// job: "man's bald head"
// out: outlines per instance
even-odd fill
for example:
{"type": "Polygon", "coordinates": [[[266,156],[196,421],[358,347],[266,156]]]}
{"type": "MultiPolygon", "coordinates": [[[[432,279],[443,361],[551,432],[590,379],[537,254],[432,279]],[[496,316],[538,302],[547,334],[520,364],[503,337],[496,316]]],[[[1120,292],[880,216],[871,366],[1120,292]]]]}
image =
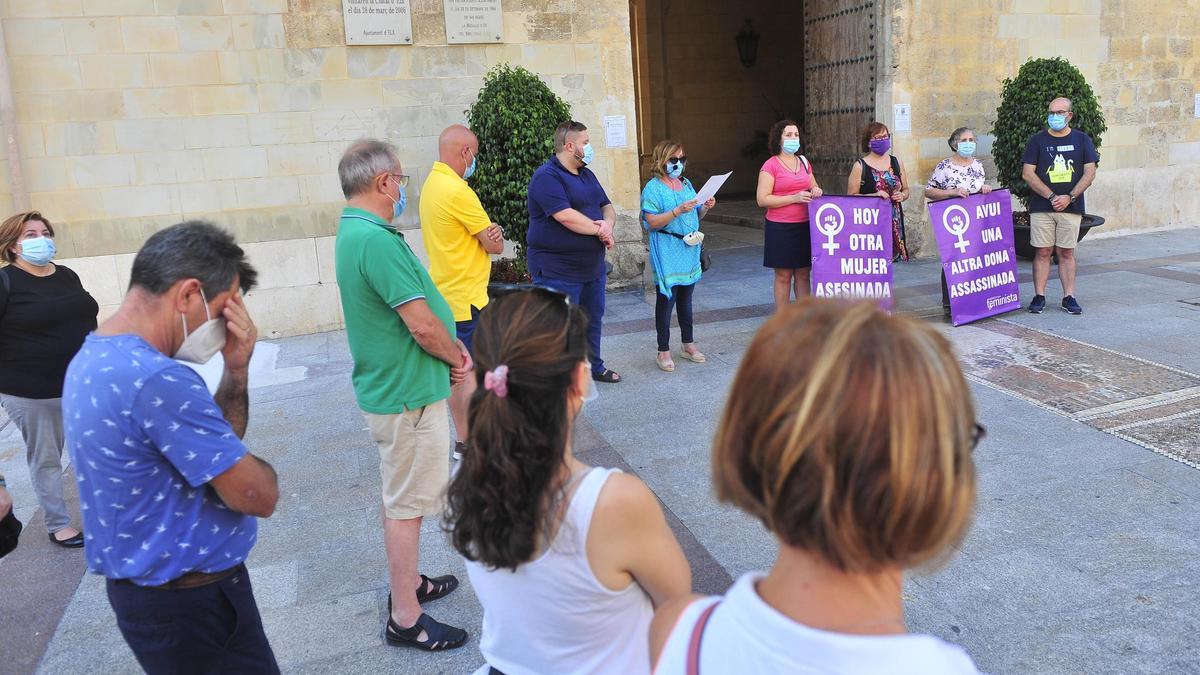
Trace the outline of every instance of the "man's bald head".
{"type": "Polygon", "coordinates": [[[461,176],[478,153],[478,138],[468,127],[461,125],[452,125],[442,132],[438,139],[439,160],[453,169],[461,176]]]}
{"type": "Polygon", "coordinates": [[[1050,106],[1050,110],[1053,111],[1059,110],[1069,112],[1073,110],[1071,100],[1065,97],[1059,97],[1051,101],[1050,106]]]}

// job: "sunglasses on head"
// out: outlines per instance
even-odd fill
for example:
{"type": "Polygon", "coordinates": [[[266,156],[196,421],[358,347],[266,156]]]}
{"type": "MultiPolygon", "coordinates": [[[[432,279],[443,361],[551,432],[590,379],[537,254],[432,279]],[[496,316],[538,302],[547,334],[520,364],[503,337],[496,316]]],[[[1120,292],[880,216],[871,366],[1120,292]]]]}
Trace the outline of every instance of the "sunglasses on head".
{"type": "Polygon", "coordinates": [[[971,434],[971,451],[974,451],[978,445],[986,435],[987,431],[983,425],[975,421],[971,434]]]}
{"type": "Polygon", "coordinates": [[[531,283],[497,283],[495,284],[490,284],[488,289],[490,294],[497,298],[518,293],[538,293],[556,299],[564,301],[567,305],[571,304],[569,296],[563,292],[548,286],[531,283]]]}
{"type": "MultiPolygon", "coordinates": [[[[558,302],[563,302],[567,307],[567,325],[570,326],[570,307],[571,303],[570,296],[559,290],[548,286],[532,283],[498,283],[489,285],[488,290],[493,299],[516,294],[527,293],[540,295],[558,302]]],[[[570,333],[568,329],[566,346],[568,353],[570,350],[570,333]]]]}

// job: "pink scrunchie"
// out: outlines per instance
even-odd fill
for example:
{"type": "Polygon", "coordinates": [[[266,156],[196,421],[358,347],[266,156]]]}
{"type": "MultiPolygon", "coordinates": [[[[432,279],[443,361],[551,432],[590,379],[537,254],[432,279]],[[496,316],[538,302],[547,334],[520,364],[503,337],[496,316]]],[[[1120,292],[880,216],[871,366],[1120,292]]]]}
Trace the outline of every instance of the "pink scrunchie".
{"type": "Polygon", "coordinates": [[[507,387],[508,366],[504,365],[499,365],[494,370],[486,372],[484,378],[484,386],[485,390],[490,391],[500,398],[505,398],[508,392],[507,387]]]}

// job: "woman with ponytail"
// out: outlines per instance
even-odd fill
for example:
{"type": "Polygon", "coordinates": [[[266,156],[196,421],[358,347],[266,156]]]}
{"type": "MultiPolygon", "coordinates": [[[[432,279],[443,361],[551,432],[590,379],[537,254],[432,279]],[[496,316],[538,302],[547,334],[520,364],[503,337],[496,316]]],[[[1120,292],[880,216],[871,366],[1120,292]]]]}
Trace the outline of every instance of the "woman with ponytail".
{"type": "Polygon", "coordinates": [[[654,607],[690,591],[692,574],[652,492],[639,479],[615,469],[592,468],[575,458],[572,451],[573,422],[594,391],[587,356],[586,316],[563,295],[544,287],[516,287],[492,301],[480,314],[475,335],[477,390],[470,401],[470,447],[448,489],[447,525],[455,548],[466,558],[470,581],[485,611],[480,649],[488,664],[477,672],[526,673],[649,672],[648,631],[654,607]]]}

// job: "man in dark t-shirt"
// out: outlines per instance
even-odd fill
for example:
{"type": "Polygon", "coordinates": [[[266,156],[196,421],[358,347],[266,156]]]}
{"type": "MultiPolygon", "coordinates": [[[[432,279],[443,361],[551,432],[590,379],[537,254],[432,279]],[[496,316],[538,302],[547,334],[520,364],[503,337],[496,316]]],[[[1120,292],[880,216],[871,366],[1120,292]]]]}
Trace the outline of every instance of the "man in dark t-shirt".
{"type": "Polygon", "coordinates": [[[621,376],[605,367],[600,351],[606,282],[605,251],[614,244],[615,209],[595,175],[587,166],[593,159],[586,127],[574,120],[559,125],[554,134],[555,154],[533,173],[528,190],[529,229],[527,235],[527,258],[529,270],[534,283],[551,287],[566,294],[589,315],[588,335],[593,379],[602,382],[618,382],[621,376]]]}
{"type": "Polygon", "coordinates": [[[1063,289],[1062,309],[1072,314],[1079,314],[1083,311],[1074,296],[1076,262],[1074,254],[1084,210],[1084,193],[1094,180],[1099,158],[1092,140],[1086,133],[1070,128],[1069,123],[1074,117],[1070,100],[1059,97],[1050,102],[1046,129],[1034,135],[1028,142],[1023,155],[1023,177],[1032,193],[1028,200],[1030,216],[1030,241],[1036,252],[1033,264],[1035,295],[1029,306],[1030,313],[1042,313],[1046,303],[1045,295],[1052,253],[1057,249],[1059,274],[1063,289]]]}

